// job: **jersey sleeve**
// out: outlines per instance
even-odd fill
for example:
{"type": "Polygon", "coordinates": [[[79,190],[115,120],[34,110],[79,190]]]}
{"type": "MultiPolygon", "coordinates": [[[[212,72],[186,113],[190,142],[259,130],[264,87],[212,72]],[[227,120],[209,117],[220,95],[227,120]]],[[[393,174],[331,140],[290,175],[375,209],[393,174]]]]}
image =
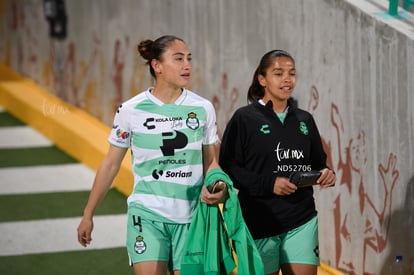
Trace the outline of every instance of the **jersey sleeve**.
{"type": "Polygon", "coordinates": [[[108,138],[109,143],[114,146],[122,148],[126,148],[130,147],[131,141],[131,136],[132,136],[129,122],[128,121],[128,110],[121,105],[116,112],[114,118],[112,127],[111,132],[108,138]]]}
{"type": "Polygon", "coordinates": [[[203,141],[203,145],[207,145],[216,144],[218,141],[217,127],[216,116],[215,110],[213,106],[209,101],[206,105],[206,123],[204,131],[203,141]]]}
{"type": "Polygon", "coordinates": [[[249,136],[249,130],[245,127],[250,124],[249,121],[244,119],[249,114],[243,114],[239,111],[236,111],[226,126],[221,143],[219,154],[219,164],[224,171],[232,178],[235,187],[239,189],[247,192],[252,196],[273,196],[273,186],[277,176],[273,174],[259,174],[249,169],[245,163],[246,159],[245,154],[246,143],[245,138],[249,136]]]}
{"type": "Polygon", "coordinates": [[[328,167],[327,164],[327,155],[323,148],[322,139],[319,132],[318,128],[314,119],[312,115],[309,121],[309,123],[312,130],[311,138],[312,146],[311,164],[314,170],[320,170],[328,167]]]}

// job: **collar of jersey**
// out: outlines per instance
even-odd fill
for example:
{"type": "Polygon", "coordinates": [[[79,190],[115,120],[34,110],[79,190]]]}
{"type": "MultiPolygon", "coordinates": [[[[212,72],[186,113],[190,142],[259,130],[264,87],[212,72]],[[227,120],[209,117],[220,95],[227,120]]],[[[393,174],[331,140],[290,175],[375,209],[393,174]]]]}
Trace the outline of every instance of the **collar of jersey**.
{"type": "MultiPolygon", "coordinates": [[[[151,101],[157,105],[161,106],[166,105],[170,105],[163,102],[156,97],[152,95],[151,90],[152,92],[153,88],[152,86],[145,91],[146,95],[151,101]]],[[[174,103],[171,104],[179,105],[182,103],[187,95],[187,90],[184,88],[182,88],[182,92],[181,94],[174,103]]]]}
{"type": "MultiPolygon", "coordinates": [[[[258,101],[261,105],[271,109],[273,112],[273,104],[271,100],[269,100],[267,104],[262,100],[264,99],[259,99],[258,101]]],[[[274,111],[277,115],[280,115],[285,116],[288,112],[290,106],[288,105],[284,112],[280,113],[278,113],[274,111]]]]}

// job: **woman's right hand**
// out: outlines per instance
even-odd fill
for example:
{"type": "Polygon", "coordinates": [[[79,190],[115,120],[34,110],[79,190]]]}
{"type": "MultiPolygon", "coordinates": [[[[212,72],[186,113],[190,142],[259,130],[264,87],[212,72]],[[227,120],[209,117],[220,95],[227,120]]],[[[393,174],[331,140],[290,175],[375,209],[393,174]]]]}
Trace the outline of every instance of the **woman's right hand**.
{"type": "Polygon", "coordinates": [[[280,196],[289,195],[293,194],[298,188],[295,184],[291,183],[288,178],[284,177],[277,177],[274,184],[273,189],[273,193],[280,196]]]}
{"type": "Polygon", "coordinates": [[[91,237],[93,228],[93,220],[91,219],[82,218],[82,219],[77,229],[78,237],[78,242],[84,247],[86,247],[91,243],[92,239],[91,237]]]}

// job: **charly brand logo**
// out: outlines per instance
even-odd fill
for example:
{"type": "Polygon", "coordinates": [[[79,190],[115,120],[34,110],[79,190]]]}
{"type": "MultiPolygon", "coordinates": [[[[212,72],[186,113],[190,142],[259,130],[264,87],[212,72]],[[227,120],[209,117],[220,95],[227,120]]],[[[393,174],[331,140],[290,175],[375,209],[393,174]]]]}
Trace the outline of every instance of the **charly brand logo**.
{"type": "Polygon", "coordinates": [[[162,133],[163,139],[163,143],[161,147],[160,145],[160,148],[164,156],[172,156],[175,154],[175,150],[183,148],[187,145],[188,141],[188,140],[187,136],[183,133],[179,131],[173,131],[171,132],[164,132],[162,133]]]}
{"type": "Polygon", "coordinates": [[[270,134],[270,132],[269,125],[267,124],[263,124],[260,129],[260,131],[264,134],[270,134]]]}
{"type": "Polygon", "coordinates": [[[147,127],[148,130],[151,130],[156,128],[155,125],[151,125],[148,123],[151,123],[155,121],[155,119],[153,118],[147,118],[145,122],[143,124],[144,127],[147,127]]]}
{"type": "Polygon", "coordinates": [[[122,104],[120,105],[119,106],[116,112],[119,113],[121,108],[122,108],[122,104]]]}
{"type": "Polygon", "coordinates": [[[190,112],[186,120],[186,124],[190,129],[195,130],[199,128],[199,121],[197,117],[196,113],[192,112],[190,112]]]}
{"type": "Polygon", "coordinates": [[[313,251],[316,257],[319,257],[319,251],[320,253],[319,249],[319,246],[316,246],[313,251]]]}
{"type": "Polygon", "coordinates": [[[305,135],[308,135],[309,133],[307,126],[305,122],[301,121],[299,127],[300,131],[305,135]]]}

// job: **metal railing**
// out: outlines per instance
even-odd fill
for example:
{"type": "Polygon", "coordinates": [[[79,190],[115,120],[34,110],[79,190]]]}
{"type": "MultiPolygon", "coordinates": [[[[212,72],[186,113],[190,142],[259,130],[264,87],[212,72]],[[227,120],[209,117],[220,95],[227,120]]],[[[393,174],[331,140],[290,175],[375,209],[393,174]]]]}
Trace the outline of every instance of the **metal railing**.
{"type": "MultiPolygon", "coordinates": [[[[389,0],[389,5],[388,14],[391,16],[398,16],[398,10],[399,0],[389,0]]],[[[405,10],[410,11],[411,5],[414,5],[414,0],[404,0],[402,5],[405,10]]]]}
{"type": "Polygon", "coordinates": [[[408,11],[410,11],[411,5],[414,5],[414,0],[404,0],[403,3],[403,8],[408,11]]]}

